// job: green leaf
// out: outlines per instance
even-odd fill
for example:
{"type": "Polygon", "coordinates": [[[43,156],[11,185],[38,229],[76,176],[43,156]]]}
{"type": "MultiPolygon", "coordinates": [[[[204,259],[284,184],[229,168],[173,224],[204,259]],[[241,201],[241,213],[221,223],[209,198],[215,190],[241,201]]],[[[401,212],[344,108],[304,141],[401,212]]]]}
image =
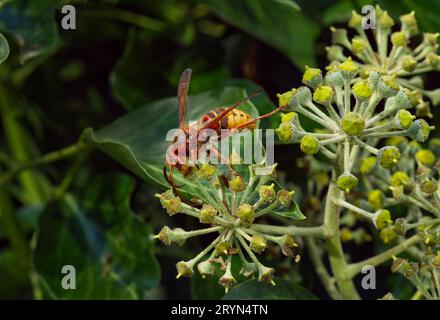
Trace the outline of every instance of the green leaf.
{"type": "Polygon", "coordinates": [[[317,300],[317,297],[309,291],[298,284],[279,279],[275,279],[276,285],[272,286],[271,284],[261,283],[255,280],[248,280],[231,289],[223,298],[225,300],[317,300]]]}
{"type": "Polygon", "coordinates": [[[250,0],[235,1],[233,0],[220,1],[214,0],[203,0],[202,3],[208,5],[214,12],[225,20],[271,46],[279,50],[292,60],[299,69],[303,69],[305,64],[313,66],[316,66],[315,51],[315,41],[318,35],[319,31],[318,27],[305,16],[296,10],[289,1],[258,0],[260,1],[250,0]]]}
{"type": "Polygon", "coordinates": [[[130,208],[129,203],[134,186],[134,179],[128,176],[119,174],[100,177],[90,183],[83,191],[83,196],[78,200],[68,193],[61,202],[49,205],[41,217],[39,223],[38,242],[34,255],[34,264],[46,291],[51,298],[71,299],[131,299],[142,298],[145,291],[155,287],[158,283],[160,271],[152,252],[151,227],[137,220],[130,208]],[[66,265],[73,265],[76,271],[76,290],[66,290],[61,287],[61,268],[66,265]]]}
{"type": "Polygon", "coordinates": [[[273,214],[290,219],[295,220],[301,220],[306,219],[306,218],[301,211],[295,201],[292,201],[291,207],[282,209],[280,208],[270,212],[273,214]]]}
{"type": "Polygon", "coordinates": [[[21,295],[24,295],[29,289],[29,281],[27,271],[21,267],[22,263],[20,259],[17,255],[16,251],[9,249],[0,251],[0,299],[15,299],[21,295]]]}
{"type": "Polygon", "coordinates": [[[55,11],[62,2],[61,0],[41,0],[37,1],[29,0],[7,1],[1,5],[0,16],[0,29],[4,31],[13,34],[17,41],[21,49],[20,60],[24,62],[31,58],[44,53],[52,49],[57,45],[59,38],[57,27],[55,20],[55,11]]]}
{"type": "MultiPolygon", "coordinates": [[[[83,135],[83,140],[103,151],[141,178],[149,182],[153,182],[168,188],[170,187],[164,178],[163,173],[166,151],[171,142],[165,140],[168,131],[177,127],[176,97],[159,100],[134,110],[107,126],[95,132],[91,129],[86,130],[83,135]]],[[[218,107],[232,104],[247,95],[244,89],[232,87],[227,87],[216,91],[212,91],[190,96],[188,100],[188,119],[195,120],[204,114],[218,107]]],[[[179,173],[175,170],[176,185],[185,185],[181,190],[191,195],[203,198],[195,184],[187,179],[183,179],[179,173]]],[[[242,104],[239,108],[254,117],[259,116],[254,104],[248,101],[242,104]]]]}
{"type": "Polygon", "coordinates": [[[324,25],[328,26],[337,23],[345,23],[349,20],[351,15],[351,11],[354,10],[353,2],[350,0],[340,0],[328,8],[326,10],[323,15],[322,20],[324,25]]]}
{"type": "Polygon", "coordinates": [[[9,54],[9,45],[5,37],[1,34],[0,35],[0,64],[2,63],[8,58],[9,54]]]}

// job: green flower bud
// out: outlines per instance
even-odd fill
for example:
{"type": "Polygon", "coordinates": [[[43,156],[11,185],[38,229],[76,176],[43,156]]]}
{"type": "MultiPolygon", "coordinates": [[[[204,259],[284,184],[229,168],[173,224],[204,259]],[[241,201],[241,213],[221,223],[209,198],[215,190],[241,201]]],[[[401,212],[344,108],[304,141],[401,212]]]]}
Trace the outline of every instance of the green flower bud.
{"type": "Polygon", "coordinates": [[[228,241],[223,241],[219,243],[215,246],[215,254],[218,256],[223,256],[228,255],[231,248],[231,247],[228,241]]]}
{"type": "Polygon", "coordinates": [[[352,51],[355,55],[359,55],[364,52],[367,46],[367,41],[362,38],[353,38],[352,41],[352,51]]]}
{"type": "Polygon", "coordinates": [[[408,39],[405,33],[403,32],[394,32],[391,36],[391,42],[392,42],[394,46],[398,47],[401,46],[406,46],[408,42],[408,39]]]}
{"type": "Polygon", "coordinates": [[[166,245],[170,245],[173,243],[175,243],[179,245],[183,245],[186,240],[186,233],[183,229],[179,228],[172,229],[172,231],[169,227],[165,226],[161,229],[161,231],[154,237],[159,240],[166,245]]]}
{"type": "Polygon", "coordinates": [[[157,193],[156,195],[160,200],[161,204],[164,209],[166,209],[167,213],[171,216],[179,212],[181,205],[181,201],[180,197],[176,197],[172,191],[173,190],[169,190],[159,195],[157,193]]]}
{"type": "Polygon", "coordinates": [[[381,73],[376,70],[371,70],[368,77],[369,79],[369,83],[371,84],[372,88],[376,88],[379,81],[381,77],[381,73]]]}
{"type": "Polygon", "coordinates": [[[387,11],[384,11],[382,15],[379,17],[378,22],[378,26],[381,28],[387,29],[391,28],[394,24],[394,20],[389,16],[387,11]]]}
{"type": "Polygon", "coordinates": [[[260,264],[257,267],[259,274],[258,282],[269,283],[275,286],[275,282],[273,280],[275,270],[273,268],[269,268],[264,266],[260,264]]]}
{"type": "Polygon", "coordinates": [[[319,150],[319,142],[317,138],[313,135],[311,134],[307,134],[302,137],[300,141],[300,149],[306,154],[311,155],[316,154],[319,150]]]}
{"type": "Polygon", "coordinates": [[[357,186],[358,182],[358,180],[355,176],[350,173],[344,173],[338,177],[337,181],[337,185],[339,188],[347,193],[349,193],[351,189],[352,189],[357,186]]]}
{"type": "Polygon", "coordinates": [[[416,155],[415,155],[418,162],[425,166],[430,166],[434,163],[436,159],[435,156],[432,151],[426,149],[422,149],[422,150],[417,151],[416,155]]]}
{"type": "Polygon", "coordinates": [[[229,182],[229,187],[232,192],[241,192],[245,190],[246,186],[244,181],[242,177],[240,176],[234,176],[229,182]]]}
{"type": "Polygon", "coordinates": [[[436,69],[440,64],[440,56],[435,53],[431,52],[426,55],[426,62],[432,67],[436,69]]]}
{"type": "Polygon", "coordinates": [[[359,113],[355,112],[350,112],[343,116],[343,117],[341,121],[341,125],[342,129],[349,135],[352,136],[356,136],[362,133],[365,127],[365,120],[363,116],[359,113]]]}
{"type": "Polygon", "coordinates": [[[270,185],[266,185],[260,186],[258,191],[259,193],[260,198],[267,202],[271,202],[275,200],[276,198],[276,192],[274,188],[275,185],[273,183],[270,185]]]}
{"type": "Polygon", "coordinates": [[[395,75],[390,76],[388,75],[383,75],[380,79],[378,83],[377,90],[378,88],[379,93],[386,97],[390,97],[395,95],[398,93],[399,89],[399,85],[396,79],[395,75]]]}
{"type": "Polygon", "coordinates": [[[404,218],[399,218],[395,220],[393,227],[394,229],[398,235],[404,236],[407,230],[406,229],[406,222],[404,218]]]}
{"type": "Polygon", "coordinates": [[[367,80],[359,80],[354,85],[353,84],[352,91],[356,98],[360,100],[364,100],[370,98],[372,94],[372,89],[367,80]]]}
{"type": "Polygon", "coordinates": [[[371,156],[368,157],[362,158],[361,161],[360,170],[362,174],[366,174],[370,173],[376,164],[378,158],[371,156]]]}
{"type": "Polygon", "coordinates": [[[396,231],[392,228],[385,228],[380,231],[380,235],[379,235],[383,242],[383,243],[388,244],[394,242],[397,238],[398,235],[397,235],[396,231]]]}
{"type": "Polygon", "coordinates": [[[183,261],[181,261],[176,264],[176,268],[178,273],[176,277],[178,279],[181,277],[185,277],[190,278],[194,275],[193,266],[191,263],[183,261]]]}
{"type": "Polygon", "coordinates": [[[294,89],[290,90],[292,91],[288,91],[284,93],[276,95],[279,101],[279,106],[282,107],[288,106],[296,90],[294,89]]]}
{"type": "Polygon", "coordinates": [[[248,204],[242,204],[237,208],[236,215],[240,220],[242,224],[247,225],[251,225],[253,222],[255,218],[255,213],[254,208],[252,205],[248,204]]]}
{"type": "Polygon", "coordinates": [[[291,122],[285,121],[287,122],[282,122],[279,127],[275,130],[281,142],[286,143],[292,142],[294,135],[294,133],[296,128],[291,122]]]}
{"type": "Polygon", "coordinates": [[[293,191],[290,192],[286,190],[282,189],[283,190],[279,190],[277,194],[277,197],[282,206],[287,207],[285,208],[290,208],[292,204],[292,197],[295,192],[293,191]]]}
{"type": "Polygon", "coordinates": [[[415,17],[415,13],[413,10],[411,13],[407,14],[401,16],[400,19],[402,23],[403,29],[407,31],[409,34],[410,35],[414,35],[418,33],[418,29],[417,22],[415,17]]]}
{"type": "Polygon", "coordinates": [[[283,113],[281,116],[281,123],[288,122],[290,122],[294,120],[294,118],[298,115],[294,112],[290,112],[286,113],[283,113]]]}
{"type": "Polygon", "coordinates": [[[430,46],[436,48],[437,44],[437,40],[439,35],[439,33],[424,33],[423,37],[424,39],[423,41],[430,46]]]}
{"type": "Polygon", "coordinates": [[[313,101],[323,105],[327,105],[330,104],[333,97],[333,90],[331,87],[327,86],[318,86],[313,95],[313,101]]]}
{"type": "Polygon", "coordinates": [[[351,46],[350,42],[347,35],[347,30],[338,28],[330,27],[330,29],[332,33],[332,43],[334,44],[338,44],[342,45],[347,48],[350,48],[351,46]]]}
{"type": "Polygon", "coordinates": [[[420,184],[421,189],[424,193],[431,194],[432,194],[437,191],[438,187],[438,181],[435,180],[431,178],[428,178],[421,182],[421,186],[420,184]]]}
{"type": "Polygon", "coordinates": [[[392,225],[393,221],[391,219],[391,215],[389,210],[383,209],[376,212],[374,218],[374,222],[377,229],[382,229],[390,225],[392,225]]]}
{"type": "Polygon", "coordinates": [[[413,107],[414,107],[419,103],[422,98],[420,92],[416,90],[412,91],[406,88],[402,88],[397,94],[394,99],[396,104],[399,108],[406,109],[413,107]]]}
{"type": "Polygon", "coordinates": [[[326,80],[329,85],[340,87],[338,86],[343,86],[344,82],[344,79],[341,72],[336,70],[331,70],[326,73],[326,80]]]}
{"type": "Polygon", "coordinates": [[[359,70],[359,68],[355,62],[353,62],[351,57],[348,57],[348,59],[341,63],[338,67],[341,72],[341,73],[345,80],[346,79],[350,80],[354,78],[358,72],[359,70]]]}
{"type": "Polygon", "coordinates": [[[207,274],[208,275],[214,275],[215,273],[215,268],[216,270],[215,264],[210,260],[212,259],[208,259],[202,262],[197,265],[197,268],[199,272],[202,276],[202,278],[205,278],[207,274]]]}
{"type": "Polygon", "coordinates": [[[266,248],[267,246],[267,242],[266,238],[261,235],[257,234],[254,234],[251,239],[250,244],[250,248],[255,252],[259,254],[263,252],[266,248]]]}
{"type": "Polygon", "coordinates": [[[393,273],[400,272],[398,273],[403,273],[403,271],[409,267],[409,264],[407,260],[401,258],[397,258],[393,257],[393,261],[392,263],[391,270],[393,273]]]}
{"type": "Polygon", "coordinates": [[[431,112],[430,103],[425,101],[421,101],[416,107],[416,116],[421,117],[425,117],[432,118],[433,116],[431,112]]]}
{"type": "Polygon", "coordinates": [[[217,170],[217,169],[215,166],[207,164],[206,165],[205,163],[201,165],[197,172],[199,177],[203,179],[209,180],[216,174],[217,170]]]}
{"type": "Polygon", "coordinates": [[[227,269],[227,270],[223,276],[219,279],[219,284],[225,288],[226,292],[229,292],[227,291],[238,283],[234,277],[229,269],[227,269]]]}
{"type": "Polygon", "coordinates": [[[415,70],[417,66],[417,60],[411,55],[405,55],[401,60],[401,65],[402,69],[408,72],[411,72],[415,70]]]}
{"type": "Polygon", "coordinates": [[[418,234],[422,241],[426,246],[433,246],[437,245],[439,241],[438,236],[435,232],[434,230],[424,230],[418,233],[418,234]]]}
{"type": "Polygon", "coordinates": [[[399,159],[400,159],[400,153],[399,149],[393,146],[385,146],[387,147],[382,147],[379,151],[378,155],[377,155],[380,165],[385,168],[389,168],[397,164],[399,159]]]}
{"type": "Polygon", "coordinates": [[[377,210],[383,207],[383,195],[381,190],[375,189],[373,190],[371,190],[368,195],[368,201],[372,209],[377,210]]]}
{"type": "Polygon", "coordinates": [[[390,185],[392,186],[396,186],[405,185],[409,182],[410,178],[409,177],[405,172],[401,171],[396,171],[391,177],[390,185]]]}
{"type": "Polygon", "coordinates": [[[352,11],[352,14],[350,19],[348,23],[348,24],[351,28],[358,29],[362,27],[362,23],[363,17],[355,11],[352,11]]]}
{"type": "Polygon", "coordinates": [[[344,242],[348,242],[352,240],[353,239],[353,235],[350,229],[346,227],[345,227],[343,228],[342,228],[340,233],[341,241],[344,242]]]}
{"type": "Polygon", "coordinates": [[[306,105],[310,103],[312,99],[312,95],[310,90],[308,87],[304,86],[302,86],[297,89],[290,104],[290,105],[294,107],[297,105],[306,105]]]}
{"type": "Polygon", "coordinates": [[[206,223],[210,224],[214,222],[215,218],[217,215],[217,210],[212,206],[207,204],[203,204],[199,214],[199,219],[201,223],[206,223]]]}
{"type": "Polygon", "coordinates": [[[298,247],[298,245],[295,241],[293,237],[290,235],[285,235],[281,237],[279,244],[281,247],[282,252],[284,255],[293,257],[295,255],[293,251],[293,249],[298,247]]]}
{"type": "Polygon", "coordinates": [[[345,55],[343,53],[343,49],[341,46],[337,45],[331,45],[333,46],[328,46],[325,48],[326,52],[327,59],[330,61],[341,61],[346,59],[345,55]]]}
{"type": "Polygon", "coordinates": [[[303,75],[302,82],[306,85],[311,87],[314,88],[318,86],[322,83],[322,79],[323,79],[321,70],[316,68],[311,68],[307,66],[305,66],[305,71],[303,75]]]}
{"type": "Polygon", "coordinates": [[[395,121],[401,128],[408,129],[411,125],[416,117],[412,115],[409,111],[405,110],[400,110],[396,113],[395,120],[395,121]]]}
{"type": "Polygon", "coordinates": [[[430,131],[436,128],[434,126],[430,126],[426,121],[422,119],[417,119],[419,120],[414,121],[408,130],[408,136],[414,139],[419,142],[425,142],[429,137],[430,131]]]}

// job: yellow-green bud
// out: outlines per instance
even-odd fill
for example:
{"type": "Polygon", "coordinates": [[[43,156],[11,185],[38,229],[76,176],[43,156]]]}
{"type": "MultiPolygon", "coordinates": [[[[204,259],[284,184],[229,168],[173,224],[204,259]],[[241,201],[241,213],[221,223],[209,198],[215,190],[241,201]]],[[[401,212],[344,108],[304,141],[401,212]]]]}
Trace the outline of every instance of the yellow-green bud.
{"type": "Polygon", "coordinates": [[[352,90],[352,91],[356,98],[360,99],[361,100],[368,99],[372,94],[372,89],[367,80],[359,80],[353,85],[352,90]]]}
{"type": "Polygon", "coordinates": [[[378,24],[380,28],[387,28],[385,29],[391,28],[394,24],[394,20],[389,16],[387,11],[384,11],[382,15],[381,14],[378,20],[378,24]]]}
{"type": "Polygon", "coordinates": [[[391,214],[389,210],[383,209],[376,212],[375,215],[374,223],[375,223],[377,229],[382,229],[390,225],[392,225],[393,221],[391,219],[391,214]]]}
{"type": "Polygon", "coordinates": [[[259,193],[260,198],[267,202],[271,202],[275,200],[276,198],[276,192],[274,188],[276,186],[272,183],[271,185],[266,185],[260,186],[258,191],[259,193]]]}
{"type": "Polygon", "coordinates": [[[342,129],[349,135],[352,136],[356,136],[362,133],[365,127],[365,120],[363,116],[359,113],[355,112],[350,112],[343,116],[343,117],[341,121],[341,125],[342,129]]]}
{"type": "Polygon", "coordinates": [[[252,205],[248,204],[241,204],[237,209],[236,214],[237,216],[240,220],[242,224],[247,225],[251,225],[253,222],[255,218],[255,213],[254,208],[252,205]]]}
{"type": "Polygon", "coordinates": [[[280,107],[284,107],[288,105],[293,96],[295,92],[295,89],[290,90],[292,91],[288,91],[286,92],[281,94],[277,94],[277,97],[279,101],[279,105],[280,107]]]}
{"type": "Polygon", "coordinates": [[[343,227],[341,230],[340,235],[342,243],[343,242],[347,242],[352,240],[353,239],[353,235],[350,229],[346,227],[343,227]]]}
{"type": "Polygon", "coordinates": [[[393,44],[393,45],[397,47],[402,46],[406,46],[408,39],[404,32],[394,32],[391,36],[391,41],[393,44]]]}
{"type": "Polygon", "coordinates": [[[293,121],[292,120],[298,115],[294,112],[290,112],[286,113],[283,113],[281,116],[281,123],[293,121]]]}
{"type": "Polygon", "coordinates": [[[282,122],[279,127],[275,130],[281,142],[288,143],[292,141],[293,135],[294,127],[291,122],[285,121],[287,122],[282,122]]]}
{"type": "Polygon", "coordinates": [[[333,45],[331,46],[327,46],[325,50],[326,50],[326,55],[328,60],[331,61],[341,61],[346,59],[345,55],[343,53],[343,49],[341,46],[337,45],[333,45]]]}
{"type": "Polygon", "coordinates": [[[390,97],[396,95],[399,90],[399,85],[396,79],[395,75],[390,76],[388,75],[383,75],[380,79],[378,83],[377,89],[382,95],[386,97],[390,97]]]}
{"type": "Polygon", "coordinates": [[[315,68],[311,68],[307,66],[306,65],[305,70],[305,71],[303,75],[302,82],[306,85],[311,87],[314,88],[318,86],[322,83],[322,73],[320,69],[315,68]]]}
{"type": "Polygon", "coordinates": [[[241,192],[245,190],[246,186],[244,181],[242,177],[240,176],[236,176],[230,180],[229,183],[229,187],[232,192],[241,192]]]}
{"type": "Polygon", "coordinates": [[[205,163],[201,165],[197,172],[199,177],[203,179],[209,180],[210,179],[216,174],[217,170],[218,169],[214,166],[205,163]]]}
{"type": "Polygon", "coordinates": [[[439,33],[424,33],[424,42],[428,44],[428,45],[433,47],[436,48],[437,44],[437,40],[439,36],[439,33]]]}
{"type": "Polygon", "coordinates": [[[316,154],[319,150],[319,142],[317,138],[314,135],[310,134],[306,134],[301,138],[300,143],[300,149],[306,154],[311,155],[316,154]]]}
{"type": "Polygon", "coordinates": [[[344,79],[350,79],[350,80],[358,73],[359,69],[358,65],[354,62],[353,62],[351,57],[348,57],[348,59],[341,63],[338,67],[341,72],[344,79]]]}
{"type": "Polygon", "coordinates": [[[429,137],[430,131],[434,129],[435,128],[434,126],[430,126],[424,119],[419,119],[415,121],[414,121],[408,130],[408,135],[412,138],[419,142],[425,142],[429,137]]]}
{"type": "Polygon", "coordinates": [[[337,185],[339,188],[347,193],[349,193],[351,189],[352,189],[357,186],[358,182],[358,180],[355,176],[350,173],[344,173],[338,177],[337,181],[337,185]]]}
{"type": "Polygon", "coordinates": [[[154,238],[158,239],[166,245],[170,245],[173,243],[177,243],[175,244],[182,245],[186,240],[186,235],[185,237],[186,232],[183,229],[179,228],[175,228],[171,230],[168,226],[164,226],[159,233],[154,238]]]}
{"type": "Polygon", "coordinates": [[[412,12],[401,16],[400,19],[405,30],[407,30],[410,35],[414,35],[418,33],[418,30],[417,21],[415,17],[415,13],[413,10],[412,12]]]}
{"type": "Polygon", "coordinates": [[[337,70],[331,70],[326,73],[326,82],[331,85],[334,86],[338,87],[343,86],[344,82],[344,79],[341,72],[337,70]]]}
{"type": "Polygon", "coordinates": [[[355,11],[352,11],[352,14],[348,24],[351,28],[357,29],[361,27],[362,27],[362,23],[363,17],[355,11]]]}
{"type": "Polygon", "coordinates": [[[257,234],[254,234],[251,239],[250,244],[250,248],[255,252],[259,254],[263,252],[266,249],[267,245],[267,241],[265,237],[261,235],[257,234]]]}
{"type": "Polygon", "coordinates": [[[369,156],[369,157],[362,158],[361,161],[360,170],[362,174],[366,174],[370,173],[376,164],[377,160],[377,158],[373,156],[369,156]]]}
{"type": "Polygon", "coordinates": [[[340,44],[347,48],[350,48],[350,42],[347,35],[347,31],[346,29],[330,27],[330,29],[332,33],[332,43],[335,44],[340,44]]]}
{"type": "Polygon", "coordinates": [[[397,94],[395,97],[395,101],[396,105],[400,108],[408,109],[409,108],[417,106],[420,102],[422,98],[421,94],[418,90],[414,90],[412,91],[406,88],[402,88],[397,94]]]}
{"type": "Polygon", "coordinates": [[[440,253],[439,251],[435,257],[434,256],[433,262],[432,262],[434,266],[439,267],[440,267],[440,253]]]}
{"type": "Polygon", "coordinates": [[[215,218],[217,215],[217,210],[212,206],[207,204],[203,204],[199,214],[199,219],[201,223],[209,223],[209,224],[214,222],[215,218]]]}
{"type": "Polygon", "coordinates": [[[417,60],[411,55],[406,55],[402,58],[401,63],[401,65],[402,69],[408,72],[411,72],[415,70],[417,66],[417,60]]]}
{"type": "Polygon", "coordinates": [[[417,152],[415,156],[416,156],[417,161],[423,165],[427,166],[431,166],[435,161],[436,160],[435,156],[432,151],[425,149],[423,149],[418,151],[417,152]]]}
{"type": "Polygon", "coordinates": [[[391,176],[390,183],[391,186],[402,186],[406,185],[409,181],[410,179],[408,175],[405,172],[401,171],[397,171],[391,176]]]}
{"type": "Polygon", "coordinates": [[[282,206],[287,207],[285,208],[290,208],[292,204],[292,197],[294,193],[294,191],[289,192],[289,191],[282,189],[283,190],[279,190],[277,194],[278,199],[282,206]]]}
{"type": "Polygon", "coordinates": [[[375,189],[373,190],[371,190],[368,195],[368,201],[372,209],[377,210],[383,207],[383,194],[381,190],[375,189]]]}
{"type": "Polygon", "coordinates": [[[416,107],[416,116],[421,117],[425,117],[432,118],[433,116],[431,112],[430,103],[426,101],[421,101],[416,107]]]}
{"type": "Polygon", "coordinates": [[[364,39],[360,38],[353,38],[352,41],[352,52],[356,55],[358,55],[364,52],[367,46],[367,42],[364,39]]]}
{"type": "Polygon", "coordinates": [[[228,255],[231,247],[228,241],[223,241],[221,242],[215,246],[215,252],[217,256],[221,256],[228,255]]]}
{"type": "Polygon", "coordinates": [[[176,264],[176,267],[178,274],[176,277],[177,279],[181,277],[185,277],[190,278],[192,277],[194,273],[192,264],[189,263],[184,261],[181,261],[176,264]]]}
{"type": "Polygon", "coordinates": [[[410,127],[416,117],[412,115],[409,111],[405,110],[399,110],[396,114],[396,121],[402,128],[407,129],[410,127]]]}
{"type": "Polygon", "coordinates": [[[433,230],[424,230],[418,233],[418,234],[422,241],[426,246],[433,246],[437,245],[439,241],[438,236],[433,230]]]}
{"type": "Polygon", "coordinates": [[[435,53],[431,52],[426,55],[426,61],[431,67],[436,68],[440,65],[440,56],[435,53]]]}
{"type": "Polygon", "coordinates": [[[400,152],[398,148],[393,146],[385,146],[387,147],[382,147],[379,151],[378,155],[377,155],[380,165],[385,168],[389,168],[397,164],[399,159],[400,159],[400,152]]]}
{"type": "Polygon", "coordinates": [[[181,205],[181,201],[180,197],[176,197],[172,191],[170,190],[169,190],[159,195],[156,195],[156,197],[159,197],[161,204],[164,209],[166,209],[167,213],[171,216],[179,212],[181,205]]]}
{"type": "Polygon", "coordinates": [[[333,89],[329,86],[318,86],[313,95],[313,101],[314,101],[320,104],[325,105],[330,104],[333,96],[333,89]]]}
{"type": "Polygon", "coordinates": [[[420,186],[422,191],[425,193],[430,194],[432,194],[437,191],[438,187],[438,181],[435,180],[431,178],[428,178],[422,181],[420,186]]]}
{"type": "Polygon", "coordinates": [[[388,145],[394,146],[405,145],[408,143],[408,139],[406,137],[400,136],[392,136],[394,137],[390,137],[387,139],[385,144],[388,145]]]}
{"type": "Polygon", "coordinates": [[[390,228],[385,228],[380,231],[380,237],[385,244],[388,244],[394,242],[397,238],[398,235],[394,229],[389,227],[390,228]]]}

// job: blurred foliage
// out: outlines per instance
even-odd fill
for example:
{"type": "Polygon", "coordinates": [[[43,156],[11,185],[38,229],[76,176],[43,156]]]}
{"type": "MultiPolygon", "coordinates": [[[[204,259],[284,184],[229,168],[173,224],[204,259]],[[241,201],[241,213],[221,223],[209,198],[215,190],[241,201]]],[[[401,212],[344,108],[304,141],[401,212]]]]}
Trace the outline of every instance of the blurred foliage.
{"type": "MultiPolygon", "coordinates": [[[[8,41],[0,36],[0,62],[8,58],[0,67],[0,298],[191,298],[220,298],[223,292],[211,281],[175,282],[174,265],[177,260],[193,254],[184,250],[152,246],[150,235],[168,221],[153,195],[164,185],[161,173],[164,145],[157,137],[177,123],[175,96],[179,74],[186,66],[193,69],[189,112],[192,119],[211,109],[232,103],[245,95],[261,90],[266,91],[241,107],[254,115],[272,110],[276,93],[300,84],[303,64],[325,66],[324,46],[330,42],[327,26],[341,22],[353,8],[359,9],[365,2],[360,0],[318,1],[263,0],[223,1],[199,0],[189,1],[175,0],[153,1],[129,0],[60,1],[50,0],[0,0],[0,30],[8,41]],[[6,180],[6,176],[21,166],[37,160],[42,155],[75,143],[81,138],[105,153],[82,146],[68,157],[36,164],[6,180]],[[63,30],[60,25],[62,4],[73,4],[77,10],[77,30],[63,30]],[[62,265],[74,265],[77,271],[77,289],[70,291],[61,289],[62,265]],[[123,168],[105,154],[127,164],[123,168]],[[142,178],[135,181],[132,172],[142,178]]],[[[276,287],[265,288],[251,280],[230,291],[226,298],[263,298],[290,299],[313,298],[297,284],[278,279],[276,287]]],[[[377,1],[394,16],[416,9],[421,27],[428,31],[440,31],[439,3],[431,1],[377,1]]],[[[276,160],[288,179],[294,177],[296,183],[305,183],[304,172],[294,166],[296,152],[279,147],[276,160]]],[[[262,127],[271,127],[278,121],[276,117],[263,121],[262,127]]],[[[179,217],[179,225],[192,225],[192,220],[179,217]]],[[[313,291],[320,297],[327,297],[316,284],[313,291]]],[[[301,267],[309,274],[311,269],[306,259],[301,267]]],[[[191,243],[195,248],[202,247],[202,243],[191,243]]],[[[312,282],[303,284],[310,289],[312,282]]]]}

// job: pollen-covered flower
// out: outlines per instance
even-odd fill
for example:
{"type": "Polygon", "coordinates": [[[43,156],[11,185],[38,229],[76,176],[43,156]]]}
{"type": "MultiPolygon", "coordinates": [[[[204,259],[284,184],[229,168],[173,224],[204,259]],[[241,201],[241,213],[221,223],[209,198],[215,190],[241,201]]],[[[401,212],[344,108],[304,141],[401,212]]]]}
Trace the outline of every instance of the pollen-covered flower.
{"type": "MultiPolygon", "coordinates": [[[[241,262],[241,274],[248,277],[258,271],[258,280],[274,284],[273,277],[275,270],[262,264],[256,256],[263,253],[269,245],[277,245],[282,253],[292,258],[293,263],[299,261],[299,255],[293,253],[297,245],[292,235],[268,224],[258,224],[259,217],[265,217],[264,221],[274,215],[278,215],[284,218],[299,219],[304,218],[293,199],[294,192],[279,188],[273,181],[275,166],[264,171],[265,175],[256,175],[257,169],[262,169],[261,165],[249,165],[249,173],[246,177],[234,176],[227,182],[216,168],[201,165],[192,180],[197,186],[201,196],[196,202],[196,206],[191,206],[169,191],[157,195],[164,209],[171,214],[183,214],[191,216],[199,220],[202,225],[201,229],[186,231],[180,228],[171,229],[165,226],[155,237],[166,245],[176,244],[183,245],[188,239],[199,236],[211,234],[216,234],[215,239],[197,255],[188,261],[181,261],[176,264],[178,277],[192,277],[196,269],[204,277],[216,274],[215,270],[219,268],[225,271],[218,282],[227,290],[238,283],[232,272],[232,265],[236,260],[231,257],[238,254],[241,262]]],[[[288,116],[289,122],[294,117],[288,116]]]]}

